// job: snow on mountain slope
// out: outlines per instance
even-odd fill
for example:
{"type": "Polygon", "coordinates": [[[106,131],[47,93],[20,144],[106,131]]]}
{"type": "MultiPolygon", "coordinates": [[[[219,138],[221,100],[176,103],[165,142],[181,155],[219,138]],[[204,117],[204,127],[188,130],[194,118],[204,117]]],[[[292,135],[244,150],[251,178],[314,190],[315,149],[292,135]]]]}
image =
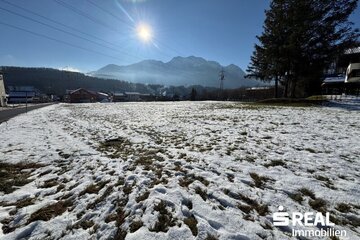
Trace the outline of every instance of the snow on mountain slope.
{"type": "Polygon", "coordinates": [[[291,228],[278,228],[272,225],[272,215],[281,204],[288,211],[317,211],[322,208],[330,212],[336,222],[335,229],[347,230],[347,239],[360,239],[359,217],[360,211],[360,181],[359,112],[339,108],[321,107],[296,108],[255,106],[237,103],[203,102],[180,102],[172,103],[57,104],[29,112],[0,125],[1,136],[0,149],[1,187],[6,193],[0,194],[0,239],[110,239],[204,239],[211,236],[220,239],[293,239],[289,236],[291,228]]]}

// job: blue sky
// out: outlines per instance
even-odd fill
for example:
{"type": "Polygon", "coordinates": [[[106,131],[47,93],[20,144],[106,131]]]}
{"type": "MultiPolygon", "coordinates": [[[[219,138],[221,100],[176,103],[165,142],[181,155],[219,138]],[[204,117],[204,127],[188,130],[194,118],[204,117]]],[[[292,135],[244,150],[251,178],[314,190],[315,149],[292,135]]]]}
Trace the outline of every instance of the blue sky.
{"type": "MultiPolygon", "coordinates": [[[[120,65],[126,65],[146,59],[154,59],[166,62],[177,56],[188,56],[192,55],[219,62],[224,65],[233,64],[238,65],[245,70],[249,62],[256,38],[262,31],[262,25],[265,18],[264,10],[268,8],[270,0],[30,0],[0,0],[0,65],[29,66],[61,68],[67,67],[77,69],[86,72],[99,69],[105,65],[112,63],[120,65]],[[139,23],[151,27],[152,37],[150,41],[144,41],[138,36],[137,31],[139,23]]],[[[360,27],[360,12],[359,7],[351,17],[356,27],[360,27]]]]}

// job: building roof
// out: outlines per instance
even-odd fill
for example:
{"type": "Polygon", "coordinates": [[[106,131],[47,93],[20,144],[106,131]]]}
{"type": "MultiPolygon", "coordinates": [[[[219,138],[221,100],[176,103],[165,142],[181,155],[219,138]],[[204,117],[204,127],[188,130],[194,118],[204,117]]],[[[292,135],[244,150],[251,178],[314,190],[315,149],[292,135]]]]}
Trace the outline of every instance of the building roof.
{"type": "Polygon", "coordinates": [[[108,97],[110,95],[102,92],[97,92],[97,94],[101,96],[108,97]]]}
{"type": "Polygon", "coordinates": [[[138,92],[125,92],[125,95],[140,95],[140,93],[138,92]]]}
{"type": "Polygon", "coordinates": [[[123,97],[126,95],[123,93],[114,93],[113,96],[119,97],[123,97]]]}
{"type": "Polygon", "coordinates": [[[70,89],[68,94],[70,94],[70,95],[75,93],[79,91],[84,91],[92,95],[97,95],[97,93],[92,91],[87,90],[83,88],[78,88],[80,89],[73,90],[71,91],[70,89]]]}
{"type": "Polygon", "coordinates": [[[33,97],[35,96],[35,92],[21,91],[10,91],[8,96],[11,98],[14,97],[33,97]]]}

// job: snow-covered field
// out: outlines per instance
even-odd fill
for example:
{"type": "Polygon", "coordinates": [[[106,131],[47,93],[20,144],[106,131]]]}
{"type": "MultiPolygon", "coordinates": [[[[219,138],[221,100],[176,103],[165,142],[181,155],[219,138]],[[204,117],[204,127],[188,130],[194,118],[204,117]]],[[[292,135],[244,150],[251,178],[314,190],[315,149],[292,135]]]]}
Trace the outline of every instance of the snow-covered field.
{"type": "Polygon", "coordinates": [[[289,212],[321,211],[330,213],[336,229],[346,230],[348,240],[360,239],[360,112],[334,107],[269,107],[232,103],[210,102],[179,102],[171,103],[58,104],[38,109],[12,119],[0,125],[0,187],[4,193],[0,193],[0,239],[229,239],[291,239],[291,227],[273,227],[272,216],[280,204],[289,212]]]}

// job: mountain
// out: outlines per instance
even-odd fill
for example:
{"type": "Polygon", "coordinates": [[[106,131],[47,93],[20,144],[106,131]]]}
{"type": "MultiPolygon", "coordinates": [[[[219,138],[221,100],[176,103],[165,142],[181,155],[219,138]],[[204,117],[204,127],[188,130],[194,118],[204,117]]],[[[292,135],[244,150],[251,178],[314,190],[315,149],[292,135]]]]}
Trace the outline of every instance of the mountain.
{"type": "Polygon", "coordinates": [[[241,68],[233,64],[226,66],[221,66],[218,62],[212,61],[208,61],[200,57],[191,56],[189,57],[175,57],[170,61],[165,63],[161,61],[151,60],[146,60],[133,64],[125,66],[119,66],[114,64],[110,64],[94,72],[89,73],[91,76],[105,78],[123,80],[135,83],[152,84],[159,84],[169,86],[182,86],[199,85],[207,87],[219,87],[219,72],[224,68],[225,74],[224,88],[230,88],[249,87],[261,85],[261,82],[244,78],[245,74],[241,68]]]}

